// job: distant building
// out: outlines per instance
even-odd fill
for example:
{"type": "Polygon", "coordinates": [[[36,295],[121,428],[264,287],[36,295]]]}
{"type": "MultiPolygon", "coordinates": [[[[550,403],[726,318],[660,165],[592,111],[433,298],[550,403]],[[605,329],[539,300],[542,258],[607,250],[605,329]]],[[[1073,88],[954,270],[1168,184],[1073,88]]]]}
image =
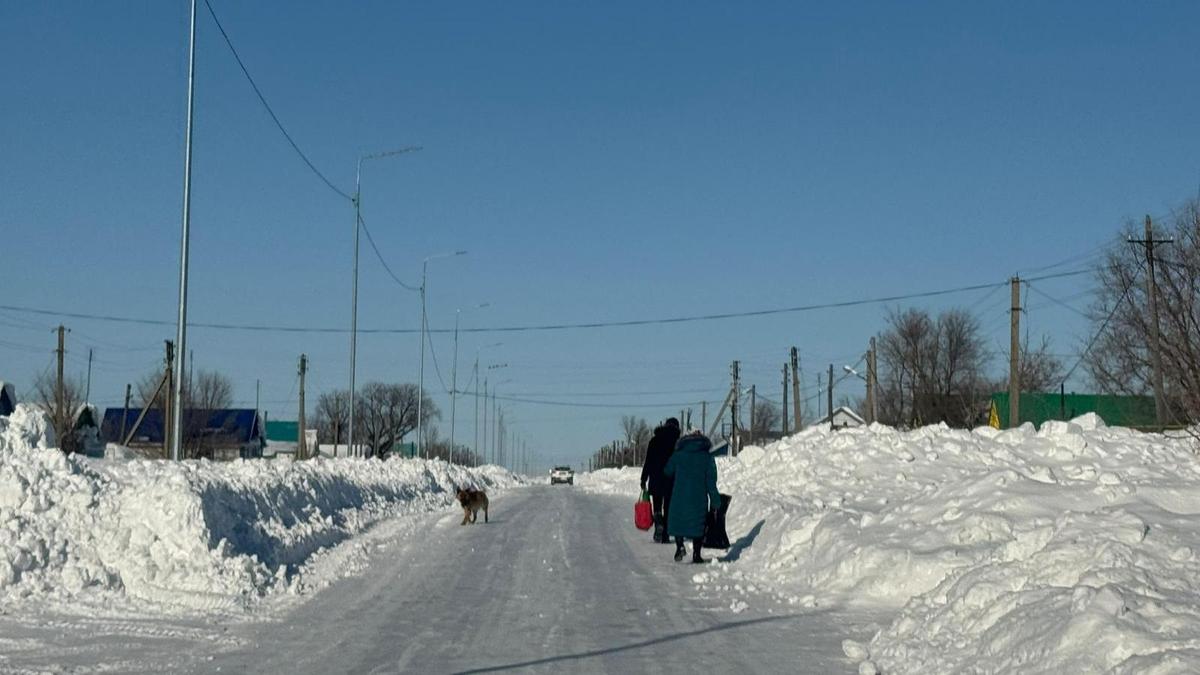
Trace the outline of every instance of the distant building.
{"type": "Polygon", "coordinates": [[[16,398],[15,387],[10,383],[0,381],[0,416],[6,416],[10,415],[14,412],[17,402],[16,398]]]}
{"type": "MultiPolygon", "coordinates": [[[[1019,402],[1019,425],[1028,422],[1038,426],[1049,420],[1068,420],[1087,413],[1096,413],[1107,425],[1146,430],[1158,430],[1154,398],[1150,396],[1128,396],[1021,392],[1019,402]]],[[[989,415],[989,425],[998,428],[1010,428],[1009,419],[1009,393],[1003,392],[992,394],[989,415]]]]}
{"type": "MultiPolygon", "coordinates": [[[[185,431],[185,445],[196,448],[201,456],[219,460],[261,457],[264,442],[262,424],[254,409],[221,409],[212,411],[184,410],[182,423],[185,431]]],[[[134,431],[141,409],[108,408],[105,412],[101,432],[103,439],[111,443],[123,443],[122,433],[134,432],[127,446],[137,449],[150,450],[162,448],[165,439],[162,409],[150,409],[134,431]]]]}
{"type": "MultiPolygon", "coordinates": [[[[833,428],[846,428],[864,426],[866,423],[864,418],[848,407],[842,406],[835,409],[832,414],[833,428]]],[[[830,415],[826,415],[812,424],[811,426],[819,427],[824,426],[829,427],[831,422],[830,415]]]]}

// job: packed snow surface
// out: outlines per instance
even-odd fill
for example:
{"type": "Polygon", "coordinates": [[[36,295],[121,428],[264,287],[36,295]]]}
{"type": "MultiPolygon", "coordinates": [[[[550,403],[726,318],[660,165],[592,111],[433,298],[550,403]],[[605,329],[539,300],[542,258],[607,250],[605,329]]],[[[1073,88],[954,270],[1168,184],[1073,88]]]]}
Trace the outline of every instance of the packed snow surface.
{"type": "MultiPolygon", "coordinates": [[[[752,584],[770,589],[797,606],[853,606],[874,608],[890,619],[868,643],[846,640],[844,653],[860,662],[860,672],[911,673],[1006,672],[1200,672],[1200,466],[1194,440],[1106,427],[1098,417],[1090,415],[1068,422],[1048,422],[1040,428],[953,430],[939,425],[906,432],[878,425],[836,432],[813,428],[764,448],[747,447],[738,457],[718,460],[720,491],[733,495],[728,532],[735,541],[725,561],[693,577],[696,584],[752,584]]],[[[640,471],[628,468],[580,475],[576,482],[586,489],[635,497],[640,471]]]]}
{"type": "Polygon", "coordinates": [[[469,469],[433,460],[257,460],[216,463],[206,461],[98,460],[67,456],[57,450],[45,414],[22,404],[10,417],[0,417],[0,608],[24,601],[110,601],[114,598],[201,610],[242,609],[269,595],[327,583],[336,571],[320,563],[333,547],[385,517],[425,512],[450,505],[457,486],[501,488],[518,484],[519,478],[496,466],[469,469]]]}

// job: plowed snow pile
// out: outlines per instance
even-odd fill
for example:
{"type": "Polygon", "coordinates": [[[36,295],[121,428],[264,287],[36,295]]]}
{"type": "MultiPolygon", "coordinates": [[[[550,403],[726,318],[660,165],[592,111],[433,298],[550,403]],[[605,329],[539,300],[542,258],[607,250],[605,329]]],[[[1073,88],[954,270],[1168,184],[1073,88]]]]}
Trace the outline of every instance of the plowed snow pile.
{"type": "MultiPolygon", "coordinates": [[[[861,661],[861,672],[910,673],[1008,672],[1199,672],[1200,660],[1200,464],[1193,440],[1107,427],[1096,416],[1086,416],[1069,423],[1048,422],[1037,432],[1030,426],[1002,432],[988,428],[966,431],[933,426],[905,433],[881,426],[835,432],[812,429],[764,448],[748,448],[736,458],[718,460],[721,491],[733,495],[728,532],[735,541],[727,563],[708,566],[693,577],[699,585],[767,588],[798,605],[854,605],[875,607],[894,619],[866,645],[846,641],[846,654],[861,661]]],[[[627,468],[581,475],[577,482],[586,489],[635,496],[639,471],[627,468]]]]}
{"type": "Polygon", "coordinates": [[[304,580],[305,567],[318,554],[385,517],[426,512],[450,505],[456,485],[498,488],[518,484],[518,478],[497,466],[469,469],[431,460],[314,460],[302,462],[255,460],[224,463],[90,460],[68,457],[55,448],[44,414],[22,405],[9,417],[0,417],[0,607],[25,600],[82,600],[117,596],[198,609],[225,609],[249,606],[264,595],[296,589],[304,580]]]}

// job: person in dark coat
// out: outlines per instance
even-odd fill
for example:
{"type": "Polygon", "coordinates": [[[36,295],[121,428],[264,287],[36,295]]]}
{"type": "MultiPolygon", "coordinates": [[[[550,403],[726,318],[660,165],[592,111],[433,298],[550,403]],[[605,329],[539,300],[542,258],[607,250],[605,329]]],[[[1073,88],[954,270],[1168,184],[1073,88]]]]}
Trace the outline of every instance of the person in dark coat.
{"type": "Polygon", "coordinates": [[[681,433],[678,420],[672,417],[667,419],[665,423],[654,430],[653,436],[649,442],[640,482],[642,491],[650,490],[655,524],[653,537],[655,542],[670,543],[670,539],[666,534],[666,522],[670,507],[673,481],[662,474],[663,470],[674,450],[681,433]]]}
{"type": "Polygon", "coordinates": [[[701,553],[707,513],[718,510],[721,504],[721,497],[717,487],[717,470],[715,460],[710,453],[712,442],[699,431],[692,431],[680,438],[674,451],[664,468],[664,475],[674,480],[670,511],[667,523],[668,535],[674,537],[676,545],[675,560],[680,562],[685,555],[684,538],[693,539],[693,563],[704,562],[701,553]]]}

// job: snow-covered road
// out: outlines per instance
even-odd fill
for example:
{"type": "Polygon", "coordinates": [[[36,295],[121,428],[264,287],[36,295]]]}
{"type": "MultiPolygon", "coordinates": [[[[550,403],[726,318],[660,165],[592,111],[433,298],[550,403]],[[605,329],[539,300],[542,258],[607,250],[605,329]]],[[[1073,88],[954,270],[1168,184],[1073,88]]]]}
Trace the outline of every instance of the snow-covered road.
{"type": "Polygon", "coordinates": [[[245,645],[202,666],[227,672],[325,673],[338,672],[614,672],[669,673],[703,669],[712,672],[852,672],[853,666],[840,651],[844,628],[819,612],[800,613],[764,599],[762,607],[733,614],[728,598],[697,596],[693,565],[673,563],[671,546],[656,545],[630,525],[630,505],[621,499],[589,494],[567,487],[536,486],[508,491],[494,502],[491,523],[460,528],[457,514],[443,514],[428,521],[429,528],[379,549],[366,573],[328,588],[279,621],[254,626],[245,645]]]}
{"type": "Polygon", "coordinates": [[[493,500],[491,523],[459,527],[460,511],[443,510],[425,517],[391,519],[342,545],[355,553],[333,551],[325,564],[355,560],[356,572],[307,597],[286,596],[263,608],[257,618],[233,617],[176,618],[132,613],[90,617],[30,612],[0,617],[0,672],[183,672],[326,673],[641,672],[854,672],[854,664],[841,653],[842,638],[866,639],[872,631],[847,616],[785,605],[768,596],[725,595],[718,589],[703,590],[691,581],[699,566],[672,562],[672,547],[650,543],[648,534],[632,528],[630,504],[624,498],[586,493],[579,488],[538,486],[505,490],[493,500]]]}

